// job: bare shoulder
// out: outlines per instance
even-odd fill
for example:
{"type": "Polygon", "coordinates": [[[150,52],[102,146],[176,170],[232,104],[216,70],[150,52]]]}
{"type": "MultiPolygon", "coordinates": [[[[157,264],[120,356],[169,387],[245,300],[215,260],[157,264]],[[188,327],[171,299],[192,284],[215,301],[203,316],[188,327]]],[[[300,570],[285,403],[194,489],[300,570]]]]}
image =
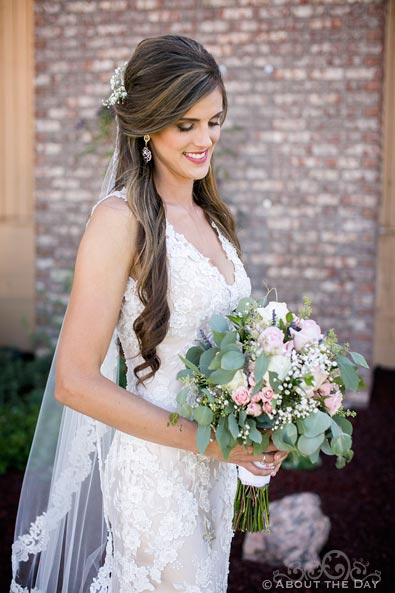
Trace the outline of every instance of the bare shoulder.
{"type": "Polygon", "coordinates": [[[95,258],[99,253],[102,263],[106,256],[112,259],[117,253],[117,258],[118,264],[128,270],[131,265],[135,250],[137,231],[137,222],[135,217],[127,204],[123,199],[116,196],[111,196],[104,200],[95,207],[85,231],[82,241],[82,245],[91,252],[91,257],[95,258]]]}

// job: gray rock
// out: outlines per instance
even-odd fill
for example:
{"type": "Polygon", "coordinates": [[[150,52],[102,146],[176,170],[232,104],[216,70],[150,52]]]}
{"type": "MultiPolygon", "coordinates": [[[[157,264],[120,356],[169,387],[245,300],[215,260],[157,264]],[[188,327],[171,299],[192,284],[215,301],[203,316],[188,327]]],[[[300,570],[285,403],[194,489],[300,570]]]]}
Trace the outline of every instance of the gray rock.
{"type": "Polygon", "coordinates": [[[319,552],[327,541],[330,530],[330,519],[322,513],[321,508],[320,498],[317,494],[307,492],[287,496],[277,501],[270,503],[271,534],[257,533],[248,533],[245,537],[243,547],[243,559],[251,560],[274,566],[282,565],[289,567],[297,563],[304,569],[310,570],[320,565],[319,552]]]}

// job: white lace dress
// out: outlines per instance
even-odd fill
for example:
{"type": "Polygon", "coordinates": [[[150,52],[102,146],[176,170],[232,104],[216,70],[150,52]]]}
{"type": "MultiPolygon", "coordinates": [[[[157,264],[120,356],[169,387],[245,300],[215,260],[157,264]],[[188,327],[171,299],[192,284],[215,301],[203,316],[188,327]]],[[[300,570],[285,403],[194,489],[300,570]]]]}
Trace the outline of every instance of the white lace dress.
{"type": "MultiPolygon", "coordinates": [[[[116,431],[105,465],[103,484],[104,508],[110,522],[114,547],[111,562],[110,593],[140,593],[150,591],[161,593],[224,593],[227,588],[230,546],[233,534],[232,527],[233,503],[237,481],[236,465],[216,461],[206,456],[153,443],[116,431]]],[[[157,349],[162,364],[156,375],[142,386],[137,386],[132,366],[139,362],[138,345],[133,328],[133,322],[142,309],[133,279],[129,278],[123,299],[117,330],[128,364],[126,389],[169,411],[176,411],[176,396],[180,388],[175,375],[183,366],[179,357],[198,339],[200,330],[207,331],[207,322],[214,313],[226,314],[232,310],[240,298],[250,294],[251,284],[233,245],[216,230],[226,255],[234,267],[234,283],[230,286],[216,267],[167,222],[167,255],[169,279],[169,304],[171,313],[168,333],[157,349]]],[[[124,193],[116,192],[118,196],[125,199],[124,193]]]]}

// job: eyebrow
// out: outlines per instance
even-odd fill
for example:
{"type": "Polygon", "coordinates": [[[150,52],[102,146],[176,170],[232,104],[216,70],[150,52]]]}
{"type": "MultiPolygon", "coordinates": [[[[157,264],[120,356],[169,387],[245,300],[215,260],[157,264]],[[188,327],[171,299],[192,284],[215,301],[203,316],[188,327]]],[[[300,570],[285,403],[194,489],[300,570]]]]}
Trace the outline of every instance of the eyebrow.
{"type": "MultiPolygon", "coordinates": [[[[198,122],[201,121],[197,118],[191,118],[183,117],[178,120],[179,121],[185,121],[198,122]]],[[[210,120],[215,118],[223,114],[223,110],[222,110],[210,118],[210,120]]]]}

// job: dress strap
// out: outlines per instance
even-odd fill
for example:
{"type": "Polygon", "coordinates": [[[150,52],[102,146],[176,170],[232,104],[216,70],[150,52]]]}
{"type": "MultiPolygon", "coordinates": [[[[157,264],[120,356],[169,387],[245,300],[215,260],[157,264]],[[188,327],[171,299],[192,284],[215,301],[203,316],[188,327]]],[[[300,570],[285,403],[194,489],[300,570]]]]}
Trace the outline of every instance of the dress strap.
{"type": "Polygon", "coordinates": [[[95,210],[97,206],[105,200],[113,196],[118,197],[124,200],[125,201],[127,201],[126,191],[124,187],[120,190],[115,190],[106,195],[98,200],[94,205],[91,210],[89,218],[86,224],[86,227],[95,210]]]}

